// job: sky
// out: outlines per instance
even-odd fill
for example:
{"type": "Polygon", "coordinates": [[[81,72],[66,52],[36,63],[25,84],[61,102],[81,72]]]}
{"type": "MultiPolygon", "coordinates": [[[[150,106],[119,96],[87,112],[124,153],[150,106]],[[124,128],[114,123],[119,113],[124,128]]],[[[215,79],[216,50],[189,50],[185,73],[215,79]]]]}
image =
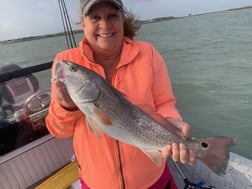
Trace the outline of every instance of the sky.
{"type": "MultiPolygon", "coordinates": [[[[58,0],[1,0],[0,9],[0,41],[5,40],[23,37],[35,36],[55,33],[63,31],[63,27],[58,4],[58,0]]],[[[248,6],[252,6],[252,0],[122,0],[125,6],[141,19],[148,19],[160,17],[173,16],[179,17],[191,14],[193,15],[198,14],[225,10],[233,8],[248,6]]],[[[79,0],[65,0],[65,1],[72,24],[73,29],[81,29],[79,24],[77,24],[79,20],[79,0]]]]}

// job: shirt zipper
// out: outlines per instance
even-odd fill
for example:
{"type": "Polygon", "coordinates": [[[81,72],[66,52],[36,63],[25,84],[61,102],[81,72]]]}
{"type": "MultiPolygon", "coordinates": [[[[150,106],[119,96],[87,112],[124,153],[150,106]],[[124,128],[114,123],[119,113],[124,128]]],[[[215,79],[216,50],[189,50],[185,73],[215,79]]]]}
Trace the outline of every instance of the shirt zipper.
{"type": "Polygon", "coordinates": [[[123,174],[123,170],[121,156],[120,149],[120,145],[118,140],[116,140],[118,153],[119,165],[120,172],[122,183],[122,189],[125,189],[126,188],[125,183],[124,175],[123,174]]]}
{"type": "MultiPolygon", "coordinates": [[[[122,189],[126,189],[125,180],[123,172],[123,169],[121,155],[120,148],[120,144],[118,140],[116,140],[118,154],[119,166],[119,170],[121,178],[122,184],[122,189]]],[[[119,69],[116,69],[113,74],[111,79],[111,83],[115,88],[115,82],[116,74],[118,70],[119,69]]]]}

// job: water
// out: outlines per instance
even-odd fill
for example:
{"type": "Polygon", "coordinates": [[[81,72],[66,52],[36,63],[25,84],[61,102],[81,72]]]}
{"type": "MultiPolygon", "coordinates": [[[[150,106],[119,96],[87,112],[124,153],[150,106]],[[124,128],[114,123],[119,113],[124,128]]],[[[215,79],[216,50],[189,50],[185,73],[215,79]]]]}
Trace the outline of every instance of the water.
{"type": "Polygon", "coordinates": [[[251,10],[244,10],[211,14],[189,17],[181,19],[155,23],[144,25],[139,35],[139,38],[152,42],[165,58],[173,85],[175,95],[177,98],[177,105],[185,121],[189,122],[193,128],[193,136],[201,137],[219,135],[233,136],[237,138],[238,144],[231,150],[252,159],[252,153],[250,145],[252,141],[252,52],[252,11],[251,10]]]}
{"type": "MultiPolygon", "coordinates": [[[[151,42],[156,47],[166,60],[172,82],[175,95],[177,98],[177,105],[185,121],[191,124],[193,128],[193,136],[198,137],[202,137],[220,135],[233,136],[237,138],[238,144],[231,150],[233,151],[251,159],[252,159],[252,153],[250,145],[252,141],[252,73],[252,10],[244,10],[223,12],[187,17],[174,20],[152,23],[143,25],[137,37],[139,39],[151,42]]],[[[24,67],[46,62],[51,61],[57,52],[66,49],[65,37],[57,37],[4,45],[0,46],[0,65],[8,63],[16,63],[24,67]]],[[[77,34],[77,41],[81,38],[82,34],[77,34]]]]}

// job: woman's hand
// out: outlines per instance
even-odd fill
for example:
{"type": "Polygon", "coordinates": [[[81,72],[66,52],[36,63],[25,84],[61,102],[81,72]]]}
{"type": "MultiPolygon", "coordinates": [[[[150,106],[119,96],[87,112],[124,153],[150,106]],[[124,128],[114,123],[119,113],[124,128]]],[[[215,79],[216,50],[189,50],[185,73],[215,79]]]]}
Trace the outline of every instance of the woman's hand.
{"type": "MultiPolygon", "coordinates": [[[[178,144],[174,143],[172,145],[168,145],[163,148],[161,152],[163,156],[163,158],[167,158],[170,154],[174,161],[179,161],[182,163],[186,163],[193,164],[196,162],[196,158],[195,154],[192,150],[188,150],[184,144],[182,143],[178,144]]],[[[178,130],[176,133],[176,134],[185,139],[191,139],[191,126],[187,123],[181,120],[173,118],[167,118],[167,121],[171,122],[174,126],[176,126],[178,130]]]]}
{"type": "MultiPolygon", "coordinates": [[[[166,119],[156,112],[155,112],[154,108],[149,105],[139,105],[138,107],[143,110],[143,111],[169,130],[182,138],[187,139],[191,139],[191,126],[187,123],[181,120],[173,118],[168,118],[166,119]]],[[[161,153],[164,159],[167,159],[169,155],[170,156],[172,157],[174,161],[179,161],[182,163],[186,163],[193,164],[196,162],[196,158],[195,154],[192,150],[188,150],[184,144],[179,144],[173,143],[172,145],[168,145],[164,147],[161,151],[161,153]]]]}
{"type": "Polygon", "coordinates": [[[57,97],[58,100],[61,106],[65,109],[69,111],[74,111],[78,110],[78,108],[72,100],[68,93],[64,83],[60,81],[56,81],[57,97]]]}

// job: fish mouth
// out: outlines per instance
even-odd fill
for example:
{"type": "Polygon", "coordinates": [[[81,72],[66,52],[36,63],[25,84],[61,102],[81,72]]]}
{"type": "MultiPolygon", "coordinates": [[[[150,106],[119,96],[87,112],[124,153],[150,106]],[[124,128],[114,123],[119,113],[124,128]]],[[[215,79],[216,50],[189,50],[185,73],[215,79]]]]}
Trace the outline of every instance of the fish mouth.
{"type": "Polygon", "coordinates": [[[54,73],[53,81],[59,81],[64,82],[65,78],[64,72],[62,66],[62,64],[61,66],[59,62],[57,65],[56,63],[55,69],[55,73],[54,71],[55,75],[54,73]]]}

